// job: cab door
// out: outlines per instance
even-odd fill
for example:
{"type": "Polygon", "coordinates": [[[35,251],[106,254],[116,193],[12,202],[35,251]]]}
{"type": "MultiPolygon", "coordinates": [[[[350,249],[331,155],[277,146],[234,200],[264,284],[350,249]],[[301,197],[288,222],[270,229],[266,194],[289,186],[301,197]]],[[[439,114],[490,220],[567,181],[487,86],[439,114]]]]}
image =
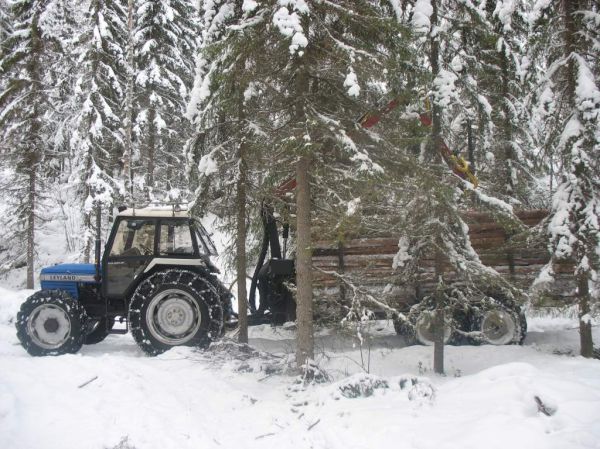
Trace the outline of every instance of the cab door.
{"type": "Polygon", "coordinates": [[[130,287],[142,273],[156,252],[157,241],[156,237],[156,220],[151,218],[123,217],[115,225],[117,230],[111,237],[108,243],[103,264],[103,292],[106,297],[118,299],[123,298],[130,287]]]}

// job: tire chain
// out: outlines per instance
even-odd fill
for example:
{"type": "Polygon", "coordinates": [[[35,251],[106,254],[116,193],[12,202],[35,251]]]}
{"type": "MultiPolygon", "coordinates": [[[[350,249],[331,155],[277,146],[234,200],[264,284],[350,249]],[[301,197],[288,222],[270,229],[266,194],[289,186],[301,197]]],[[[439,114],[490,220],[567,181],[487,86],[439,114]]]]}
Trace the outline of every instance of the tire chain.
{"type": "Polygon", "coordinates": [[[211,281],[200,274],[187,270],[171,269],[157,272],[141,282],[134,292],[130,301],[129,318],[130,329],[135,340],[142,350],[150,355],[157,355],[170,348],[163,346],[158,348],[148,339],[147,330],[142,328],[143,318],[141,312],[144,303],[152,297],[159,288],[166,286],[183,286],[191,290],[197,299],[206,306],[210,320],[206,329],[206,335],[201,335],[199,339],[194,338],[190,343],[205,347],[222,335],[223,323],[223,309],[218,291],[211,281]]]}
{"type": "Polygon", "coordinates": [[[53,356],[71,353],[76,353],[83,345],[86,333],[85,330],[88,318],[85,310],[80,302],[71,297],[67,292],[59,290],[43,290],[35,293],[26,300],[21,306],[20,310],[17,314],[17,319],[15,324],[17,331],[17,336],[22,345],[30,355],[37,356],[53,356]],[[44,304],[51,304],[61,307],[69,316],[71,328],[71,334],[67,340],[60,348],[52,349],[47,349],[37,346],[32,340],[27,330],[29,316],[37,307],[44,304]]]}

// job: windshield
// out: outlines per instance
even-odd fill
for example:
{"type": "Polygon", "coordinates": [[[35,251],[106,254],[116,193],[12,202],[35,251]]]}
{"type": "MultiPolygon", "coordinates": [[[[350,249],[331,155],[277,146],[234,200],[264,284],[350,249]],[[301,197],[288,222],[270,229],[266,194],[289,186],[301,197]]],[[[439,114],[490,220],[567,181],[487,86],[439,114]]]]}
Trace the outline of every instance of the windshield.
{"type": "Polygon", "coordinates": [[[204,247],[204,253],[209,255],[216,256],[218,255],[216,248],[210,236],[210,235],[204,227],[198,220],[194,220],[194,223],[199,246],[204,247]]]}

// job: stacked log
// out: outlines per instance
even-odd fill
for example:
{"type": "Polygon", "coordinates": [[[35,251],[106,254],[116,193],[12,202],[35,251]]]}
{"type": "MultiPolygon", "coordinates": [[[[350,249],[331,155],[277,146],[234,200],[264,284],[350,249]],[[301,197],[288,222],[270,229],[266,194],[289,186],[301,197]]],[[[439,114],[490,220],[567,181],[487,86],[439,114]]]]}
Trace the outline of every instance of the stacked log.
{"type": "MultiPolygon", "coordinates": [[[[349,280],[363,291],[367,291],[396,308],[402,309],[417,301],[418,297],[433,290],[435,284],[433,259],[422,259],[418,293],[415,285],[403,285],[398,282],[399,273],[393,269],[393,260],[398,251],[399,236],[388,235],[375,238],[359,238],[346,241],[342,244],[325,241],[316,241],[313,250],[313,279],[316,296],[322,307],[328,308],[328,303],[334,302],[348,305],[353,296],[347,284],[340,280],[340,275],[349,280]]],[[[521,235],[512,235],[497,223],[488,215],[480,213],[467,213],[464,218],[468,225],[471,244],[484,264],[493,268],[510,282],[527,292],[542,269],[549,261],[549,255],[542,241],[535,243],[521,235]]],[[[572,266],[565,263],[555,266],[557,281],[549,294],[552,300],[570,302],[574,293],[574,283],[572,277],[572,266]]],[[[521,211],[517,215],[526,226],[533,227],[548,215],[546,210],[521,211]]],[[[446,265],[445,280],[449,282],[460,282],[460,277],[446,265]]]]}

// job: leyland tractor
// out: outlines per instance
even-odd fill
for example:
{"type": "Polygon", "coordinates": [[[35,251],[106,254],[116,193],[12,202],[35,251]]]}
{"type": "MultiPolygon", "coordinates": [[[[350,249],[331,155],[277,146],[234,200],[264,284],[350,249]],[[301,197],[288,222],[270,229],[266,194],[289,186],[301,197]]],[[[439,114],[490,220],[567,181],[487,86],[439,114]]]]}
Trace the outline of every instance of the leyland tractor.
{"type": "MultiPolygon", "coordinates": [[[[96,239],[96,256],[94,264],[61,264],[41,269],[41,289],[26,300],[18,313],[16,324],[18,338],[25,349],[33,356],[56,355],[76,352],[85,344],[99,343],[112,333],[125,333],[130,330],[135,341],[146,354],[156,355],[178,345],[203,347],[223,334],[225,324],[234,318],[231,306],[231,294],[217,278],[218,271],[209,258],[217,253],[210,236],[200,222],[189,217],[187,211],[181,211],[179,206],[173,204],[168,207],[129,209],[122,208],[116,217],[102,257],[100,257],[100,235],[96,239]],[[123,324],[114,328],[117,321],[123,324]]],[[[98,230],[100,218],[98,214],[97,225],[98,230]]]]}

